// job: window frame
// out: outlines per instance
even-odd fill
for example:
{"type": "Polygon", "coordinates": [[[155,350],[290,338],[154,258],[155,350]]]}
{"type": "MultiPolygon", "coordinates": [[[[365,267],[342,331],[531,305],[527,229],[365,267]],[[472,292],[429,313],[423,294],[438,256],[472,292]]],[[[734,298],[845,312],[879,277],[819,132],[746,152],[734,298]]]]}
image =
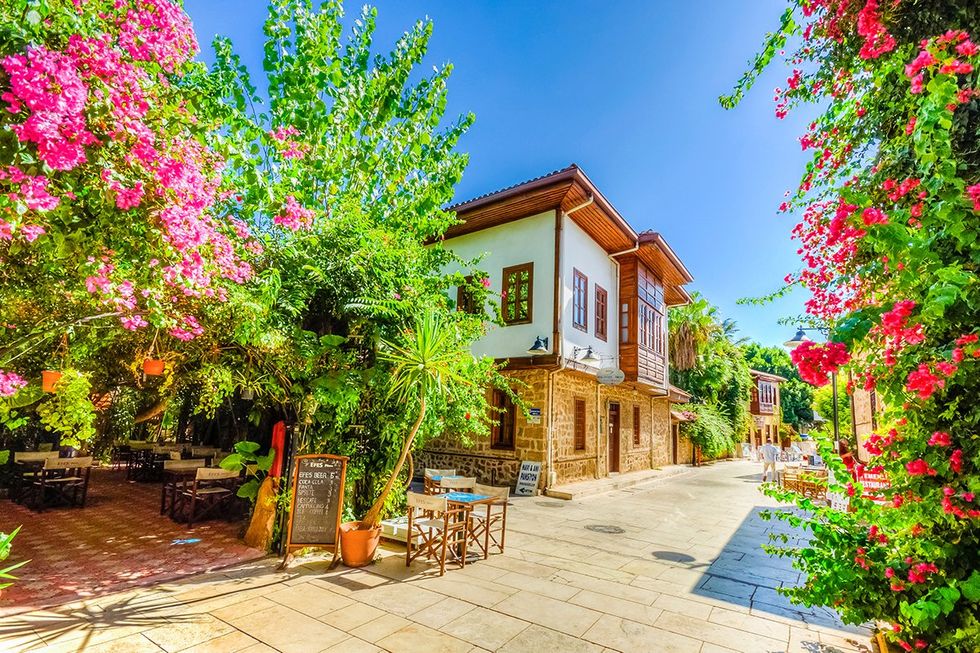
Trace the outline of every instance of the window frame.
{"type": "Polygon", "coordinates": [[[464,279],[463,284],[457,286],[456,303],[456,307],[457,311],[464,312],[468,314],[477,314],[476,310],[475,299],[467,289],[467,285],[471,284],[473,280],[473,275],[467,275],[464,279]]]}
{"type": "Polygon", "coordinates": [[[604,288],[595,283],[595,337],[605,342],[608,340],[608,293],[604,288]]]}
{"type": "Polygon", "coordinates": [[[534,266],[533,261],[503,268],[501,309],[502,313],[502,320],[506,326],[533,323],[533,296],[534,266]],[[519,292],[523,284],[521,283],[511,284],[511,275],[519,275],[525,271],[527,272],[527,309],[526,316],[519,316],[520,296],[515,297],[513,292],[519,292]],[[507,319],[509,302],[513,299],[517,300],[514,313],[515,317],[511,320],[507,319]]]}
{"type": "Polygon", "coordinates": [[[588,316],[588,287],[589,283],[587,275],[573,267],[572,302],[572,324],[573,328],[587,333],[589,321],[588,316]]]}
{"type": "Polygon", "coordinates": [[[490,448],[497,450],[507,450],[511,451],[515,450],[516,430],[516,406],[508,393],[499,389],[492,389],[491,404],[494,410],[490,430],[490,448]]]}
{"type": "Polygon", "coordinates": [[[587,409],[585,399],[576,397],[573,401],[573,446],[575,451],[585,451],[587,447],[587,409]]]}

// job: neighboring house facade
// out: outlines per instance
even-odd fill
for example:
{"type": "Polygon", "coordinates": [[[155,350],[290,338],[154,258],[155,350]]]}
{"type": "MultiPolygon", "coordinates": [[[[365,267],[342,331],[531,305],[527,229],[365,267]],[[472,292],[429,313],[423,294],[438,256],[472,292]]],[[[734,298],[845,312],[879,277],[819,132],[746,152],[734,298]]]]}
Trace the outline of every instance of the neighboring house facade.
{"type": "Polygon", "coordinates": [[[774,444],[787,448],[791,445],[787,437],[783,443],[780,433],[782,423],[779,385],[787,380],[784,377],[756,370],[751,370],[754,383],[752,387],[750,402],[750,411],[753,423],[753,427],[748,442],[755,447],[760,447],[765,443],[767,438],[771,438],[774,444]]]}
{"type": "MultiPolygon", "coordinates": [[[[503,392],[493,392],[492,403],[503,412],[489,436],[467,447],[450,435],[430,443],[419,455],[422,466],[454,469],[496,484],[514,483],[521,460],[542,463],[541,485],[548,486],[670,464],[683,454],[684,444],[673,444],[667,362],[667,308],[690,301],[682,286],[692,281],[690,274],[660,235],[651,232],[637,233],[576,165],[454,206],[461,223],[447,230],[443,245],[466,260],[482,256],[479,267],[488,271],[490,288],[499,294],[504,326],[489,324],[487,335],[474,344],[473,351],[505,363],[505,374],[524,385],[514,384],[532,413],[526,417],[503,392]],[[618,384],[599,384],[597,376],[602,368],[620,368],[626,377],[618,384]]],[[[684,402],[683,393],[674,393],[673,401],[684,402]]],[[[450,294],[466,304],[455,287],[450,294]]]]}

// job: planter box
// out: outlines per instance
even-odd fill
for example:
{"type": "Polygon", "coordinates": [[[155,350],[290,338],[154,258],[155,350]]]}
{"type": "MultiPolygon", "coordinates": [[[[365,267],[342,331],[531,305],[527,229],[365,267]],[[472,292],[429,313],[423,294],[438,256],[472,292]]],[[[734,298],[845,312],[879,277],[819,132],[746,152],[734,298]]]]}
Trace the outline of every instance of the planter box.
{"type": "Polygon", "coordinates": [[[407,539],[408,524],[408,520],[407,516],[403,516],[381,521],[381,537],[387,540],[405,543],[407,539]]]}

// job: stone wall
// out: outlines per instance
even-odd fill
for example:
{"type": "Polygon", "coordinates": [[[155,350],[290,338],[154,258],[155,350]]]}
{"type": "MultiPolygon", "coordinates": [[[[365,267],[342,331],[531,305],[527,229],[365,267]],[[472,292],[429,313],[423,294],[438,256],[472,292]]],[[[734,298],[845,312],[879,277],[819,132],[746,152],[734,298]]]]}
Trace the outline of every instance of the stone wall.
{"type": "Polygon", "coordinates": [[[554,374],[553,452],[554,466],[558,484],[598,478],[598,458],[601,446],[605,446],[605,439],[597,443],[599,424],[596,400],[596,389],[598,385],[595,378],[582,373],[567,370],[554,374]],[[576,399],[584,400],[586,405],[586,434],[584,450],[576,450],[574,439],[574,409],[576,399]]]}
{"type": "MultiPolygon", "coordinates": [[[[652,449],[651,466],[658,467],[672,463],[673,451],[673,443],[671,431],[670,408],[669,401],[665,398],[653,398],[651,402],[651,409],[654,438],[652,449]]],[[[680,456],[680,445],[677,450],[680,456]]]]}
{"type": "Polygon", "coordinates": [[[602,477],[609,473],[608,409],[611,402],[620,405],[620,472],[629,472],[669,464],[673,455],[668,400],[663,397],[653,397],[628,385],[601,386],[593,375],[578,370],[567,369],[553,374],[553,405],[549,404],[549,372],[542,370],[507,371],[508,376],[526,384],[517,389],[528,406],[541,410],[540,424],[532,424],[522,415],[518,415],[514,450],[491,449],[488,435],[461,437],[448,434],[429,442],[415,457],[418,474],[424,467],[453,468],[468,476],[476,476],[480,481],[502,485],[515,483],[521,460],[542,462],[541,484],[545,485],[549,479],[547,440],[549,419],[553,420],[553,464],[557,485],[602,477]],[[575,449],[574,416],[576,399],[584,401],[586,408],[586,436],[584,449],[575,449]],[[638,443],[634,441],[634,406],[640,409],[640,437],[638,443]]]}
{"type": "MultiPolygon", "coordinates": [[[[425,467],[456,469],[461,475],[476,476],[479,482],[500,485],[514,485],[521,461],[525,460],[546,463],[547,403],[548,372],[542,370],[509,371],[507,375],[515,380],[514,389],[530,407],[541,409],[540,424],[532,424],[522,413],[518,412],[515,433],[514,450],[494,448],[490,446],[489,435],[477,436],[472,434],[461,436],[448,433],[427,443],[423,450],[416,453],[416,472],[420,475],[425,467]]],[[[541,479],[542,486],[548,476],[543,468],[541,479]]]]}

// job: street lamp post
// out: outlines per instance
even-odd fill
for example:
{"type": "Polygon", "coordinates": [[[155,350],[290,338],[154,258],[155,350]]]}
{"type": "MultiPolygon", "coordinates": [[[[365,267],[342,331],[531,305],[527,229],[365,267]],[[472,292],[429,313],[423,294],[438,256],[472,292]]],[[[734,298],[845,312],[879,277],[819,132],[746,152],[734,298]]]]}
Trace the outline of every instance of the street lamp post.
{"type": "MultiPolygon", "coordinates": [[[[832,418],[835,450],[839,450],[840,444],[837,373],[837,372],[831,372],[833,413],[832,418]]],[[[801,325],[792,339],[785,342],[784,346],[791,351],[795,349],[803,343],[812,340],[805,335],[807,330],[818,331],[827,338],[830,335],[828,329],[816,328],[805,329],[801,325]]]]}

